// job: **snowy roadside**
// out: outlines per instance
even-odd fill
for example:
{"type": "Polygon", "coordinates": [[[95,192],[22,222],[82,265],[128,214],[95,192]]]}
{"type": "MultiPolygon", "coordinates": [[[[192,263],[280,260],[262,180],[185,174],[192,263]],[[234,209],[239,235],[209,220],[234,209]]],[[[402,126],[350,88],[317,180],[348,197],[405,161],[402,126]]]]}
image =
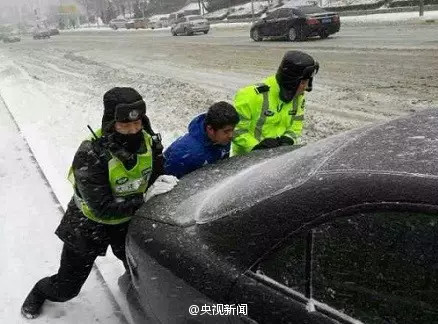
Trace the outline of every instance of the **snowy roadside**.
{"type": "MultiPolygon", "coordinates": [[[[26,140],[32,151],[58,201],[61,203],[60,209],[65,209],[72,195],[72,188],[66,178],[74,153],[83,139],[90,135],[85,125],[89,124],[95,127],[100,124],[101,112],[101,98],[93,98],[92,106],[99,107],[94,110],[86,110],[83,103],[90,102],[90,95],[74,91],[67,82],[59,87],[50,86],[31,76],[4,56],[0,65],[2,76],[0,83],[0,94],[20,128],[21,134],[26,140]]],[[[110,307],[106,308],[106,313],[112,314],[114,309],[120,308],[125,321],[133,322],[125,295],[120,289],[117,282],[119,278],[125,271],[121,262],[113,254],[109,248],[106,257],[97,259],[95,263],[98,269],[101,281],[97,284],[105,286],[108,298],[116,302],[110,307]]],[[[57,217],[51,217],[52,223],[45,222],[40,225],[45,229],[45,237],[57,242],[59,246],[59,251],[51,251],[51,260],[46,262],[53,268],[43,275],[55,274],[59,263],[61,243],[54,233],[62,215],[59,211],[57,217]]],[[[25,288],[26,292],[14,302],[19,306],[31,286],[25,288]]],[[[32,206],[27,206],[22,212],[26,213],[32,206]]],[[[29,259],[29,268],[35,265],[29,259]]],[[[38,275],[34,282],[42,276],[38,275]]],[[[92,321],[83,321],[87,323],[92,321]]]]}
{"type": "Polygon", "coordinates": [[[391,22],[415,22],[422,23],[428,20],[438,20],[438,11],[428,11],[424,12],[424,16],[420,18],[417,10],[412,12],[386,13],[379,14],[379,13],[365,15],[353,16],[347,16],[341,17],[341,22],[346,23],[350,25],[357,23],[368,23],[391,22]]]}
{"type": "MultiPolygon", "coordinates": [[[[341,23],[347,25],[367,24],[378,23],[397,23],[401,22],[420,23],[424,23],[428,21],[438,20],[438,11],[425,11],[423,17],[419,17],[419,14],[416,10],[411,12],[385,13],[380,14],[378,13],[364,15],[350,16],[345,16],[341,17],[341,23]]],[[[225,21],[219,22],[211,23],[211,29],[236,28],[248,27],[253,23],[249,22],[232,22],[225,21]]],[[[67,33],[82,32],[91,30],[105,32],[112,31],[112,29],[106,26],[98,27],[94,26],[92,27],[85,27],[76,29],[72,29],[61,31],[67,33]]],[[[170,30],[170,26],[165,28],[160,28],[152,30],[148,29],[129,30],[129,32],[147,32],[149,33],[170,30]]],[[[126,31],[124,28],[119,31],[126,31]]]]}
{"type": "MultiPolygon", "coordinates": [[[[0,286],[2,290],[0,297],[0,322],[16,324],[29,322],[21,317],[20,308],[27,294],[35,283],[43,277],[56,273],[59,265],[59,260],[62,243],[53,233],[62,215],[62,211],[53,196],[51,189],[40,172],[24,139],[0,98],[0,134],[2,138],[0,146],[0,203],[2,207],[0,211],[0,255],[2,262],[0,269],[0,286]]],[[[66,323],[70,324],[99,322],[116,324],[126,322],[99,272],[94,268],[79,296],[71,301],[64,303],[56,303],[46,302],[43,309],[44,315],[31,323],[66,323]]]]}

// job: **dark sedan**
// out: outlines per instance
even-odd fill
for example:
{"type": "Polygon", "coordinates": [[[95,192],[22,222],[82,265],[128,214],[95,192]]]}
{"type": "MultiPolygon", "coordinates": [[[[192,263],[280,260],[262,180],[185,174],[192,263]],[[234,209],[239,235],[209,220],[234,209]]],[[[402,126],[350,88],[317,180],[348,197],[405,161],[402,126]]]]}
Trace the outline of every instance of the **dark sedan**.
{"type": "Polygon", "coordinates": [[[132,279],[131,295],[139,302],[151,322],[172,323],[242,322],[255,323],[438,323],[438,109],[423,111],[382,124],[348,132],[296,149],[288,147],[255,152],[201,169],[183,178],[175,189],[168,194],[154,198],[140,209],[130,225],[127,241],[127,253],[132,279]],[[218,305],[237,308],[233,316],[220,315],[218,305]],[[194,309],[198,315],[189,315],[194,309]]]}
{"type": "Polygon", "coordinates": [[[322,38],[326,38],[330,35],[340,31],[340,19],[338,13],[329,12],[321,8],[314,6],[303,6],[301,7],[282,7],[272,12],[268,13],[266,17],[256,22],[250,29],[250,37],[256,41],[260,41],[267,37],[280,38],[285,38],[290,41],[295,41],[304,40],[309,37],[318,36],[322,38]]]}

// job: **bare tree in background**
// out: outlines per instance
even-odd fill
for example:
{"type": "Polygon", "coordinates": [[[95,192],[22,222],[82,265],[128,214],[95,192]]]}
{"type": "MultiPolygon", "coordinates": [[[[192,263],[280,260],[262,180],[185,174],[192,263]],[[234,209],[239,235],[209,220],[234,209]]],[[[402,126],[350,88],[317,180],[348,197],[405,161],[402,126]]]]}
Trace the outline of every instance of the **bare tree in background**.
{"type": "Polygon", "coordinates": [[[118,13],[123,15],[123,17],[125,17],[127,11],[131,11],[132,7],[131,5],[131,1],[125,0],[113,0],[114,3],[117,9],[118,13]]]}
{"type": "Polygon", "coordinates": [[[140,1],[141,0],[135,0],[133,11],[134,13],[134,18],[144,18],[144,10],[142,10],[142,5],[140,1]]]}
{"type": "Polygon", "coordinates": [[[115,7],[115,3],[114,5],[113,2],[109,0],[105,0],[104,15],[103,19],[106,24],[109,23],[110,20],[116,18],[118,14],[117,12],[118,12],[115,7]]]}
{"type": "Polygon", "coordinates": [[[91,3],[95,1],[92,0],[77,0],[77,2],[85,8],[87,20],[88,26],[90,22],[90,6],[94,4],[95,3],[91,3]]]}

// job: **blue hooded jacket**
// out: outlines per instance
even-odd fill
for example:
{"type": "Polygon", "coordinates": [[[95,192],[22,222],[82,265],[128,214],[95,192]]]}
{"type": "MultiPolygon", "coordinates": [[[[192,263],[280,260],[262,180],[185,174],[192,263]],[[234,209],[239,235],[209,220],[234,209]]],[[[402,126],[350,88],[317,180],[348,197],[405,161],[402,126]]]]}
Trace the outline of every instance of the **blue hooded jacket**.
{"type": "Polygon", "coordinates": [[[170,145],[168,149],[164,152],[165,162],[165,174],[173,175],[179,178],[207,164],[215,163],[219,160],[229,157],[230,144],[224,146],[222,145],[214,144],[208,137],[205,128],[205,120],[206,114],[201,114],[191,121],[188,128],[188,133],[178,139],[170,145]]]}

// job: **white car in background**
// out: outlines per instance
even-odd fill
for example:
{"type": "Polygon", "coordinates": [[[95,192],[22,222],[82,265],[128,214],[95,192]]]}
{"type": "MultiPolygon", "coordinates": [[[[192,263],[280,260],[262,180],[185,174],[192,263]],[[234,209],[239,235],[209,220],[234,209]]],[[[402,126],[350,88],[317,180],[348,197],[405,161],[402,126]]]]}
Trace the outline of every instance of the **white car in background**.
{"type": "Polygon", "coordinates": [[[207,34],[210,28],[210,24],[208,20],[198,15],[190,15],[185,17],[179,18],[171,28],[171,32],[173,36],[182,35],[192,35],[195,33],[202,33],[207,34]]]}
{"type": "Polygon", "coordinates": [[[109,22],[109,27],[110,27],[115,30],[117,30],[119,28],[126,28],[126,25],[128,22],[129,21],[123,18],[116,18],[118,19],[114,19],[109,22]]]}

